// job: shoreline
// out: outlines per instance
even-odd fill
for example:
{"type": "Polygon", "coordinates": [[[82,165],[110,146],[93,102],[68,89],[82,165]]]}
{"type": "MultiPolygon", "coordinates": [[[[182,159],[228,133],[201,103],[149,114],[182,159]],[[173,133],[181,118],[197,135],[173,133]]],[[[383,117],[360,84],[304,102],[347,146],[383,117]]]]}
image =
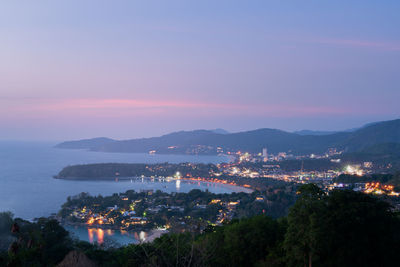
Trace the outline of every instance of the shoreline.
{"type": "Polygon", "coordinates": [[[72,181],[90,181],[88,182],[104,181],[115,182],[132,180],[137,181],[144,179],[149,180],[166,181],[164,182],[178,181],[178,180],[182,181],[195,182],[210,183],[228,186],[236,187],[241,189],[246,193],[250,193],[255,192],[253,188],[235,184],[230,183],[225,180],[221,180],[217,181],[212,179],[208,180],[203,178],[182,178],[178,179],[172,178],[174,179],[163,177],[98,177],[94,178],[76,177],[65,177],[61,178],[56,176],[53,176],[54,179],[72,181]]]}
{"type": "MultiPolygon", "coordinates": [[[[167,234],[170,232],[166,229],[157,228],[145,229],[139,229],[123,230],[117,227],[108,226],[100,225],[88,225],[85,223],[76,223],[64,221],[65,222],[60,223],[63,227],[67,229],[71,234],[80,240],[86,241],[86,238],[81,238],[77,232],[69,229],[78,229],[93,230],[97,231],[98,229],[102,229],[103,231],[107,231],[111,230],[115,233],[111,235],[111,239],[115,234],[119,235],[124,233],[124,232],[134,236],[136,234],[140,232],[147,233],[145,238],[136,239],[139,237],[131,238],[136,242],[132,242],[132,244],[150,243],[165,234],[167,234]]],[[[124,246],[128,244],[120,244],[124,246]]],[[[117,239],[119,237],[114,237],[117,239]]]]}
{"type": "Polygon", "coordinates": [[[156,228],[149,231],[148,234],[147,239],[146,237],[144,241],[140,242],[143,243],[150,243],[154,241],[156,239],[160,237],[165,234],[168,234],[169,232],[169,231],[165,229],[160,229],[156,228]]]}

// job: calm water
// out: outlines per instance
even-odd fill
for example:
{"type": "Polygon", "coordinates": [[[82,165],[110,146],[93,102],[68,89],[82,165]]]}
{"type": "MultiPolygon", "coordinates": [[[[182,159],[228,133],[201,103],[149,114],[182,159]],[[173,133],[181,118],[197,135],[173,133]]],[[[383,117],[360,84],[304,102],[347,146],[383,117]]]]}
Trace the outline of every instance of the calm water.
{"type": "Polygon", "coordinates": [[[217,193],[227,193],[244,190],[240,188],[232,186],[208,183],[188,182],[182,181],[179,186],[174,182],[153,182],[146,180],[142,181],[122,181],[118,182],[112,181],[73,181],[52,179],[64,166],[76,164],[113,162],[118,163],[146,163],[169,162],[173,163],[186,162],[220,163],[229,160],[224,156],[202,156],[168,155],[130,154],[92,152],[79,150],[65,150],[53,148],[54,143],[0,142],[0,211],[12,211],[16,217],[31,219],[42,216],[48,216],[52,213],[56,213],[68,197],[84,191],[94,195],[100,194],[107,195],[117,192],[124,192],[130,189],[138,191],[142,189],[158,189],[168,192],[178,191],[187,192],[196,188],[217,193]]]}
{"type": "Polygon", "coordinates": [[[81,240],[102,245],[114,245],[118,246],[122,245],[126,245],[134,243],[138,243],[146,240],[148,236],[148,233],[143,231],[131,232],[120,230],[116,230],[96,228],[91,227],[75,226],[65,226],[65,229],[69,231],[72,236],[81,240]]]}

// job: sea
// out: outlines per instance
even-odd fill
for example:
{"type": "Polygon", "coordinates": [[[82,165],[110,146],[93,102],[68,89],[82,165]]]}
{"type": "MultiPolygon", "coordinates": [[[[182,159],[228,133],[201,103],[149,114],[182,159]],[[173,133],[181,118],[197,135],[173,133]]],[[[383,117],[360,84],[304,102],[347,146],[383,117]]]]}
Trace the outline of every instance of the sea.
{"type": "MultiPolygon", "coordinates": [[[[167,192],[188,192],[193,189],[207,190],[214,193],[229,193],[246,191],[245,188],[227,185],[203,182],[181,181],[162,182],[150,179],[136,180],[104,181],[82,181],[54,179],[53,176],[58,174],[65,166],[78,164],[101,163],[161,163],[165,162],[174,163],[188,162],[199,163],[218,163],[227,162],[231,159],[225,155],[213,156],[181,155],[155,155],[136,153],[112,153],[94,152],[83,150],[55,149],[56,142],[40,142],[0,141],[0,211],[11,211],[17,217],[29,220],[41,217],[46,217],[58,212],[61,206],[66,200],[68,196],[73,196],[83,192],[87,192],[92,195],[101,195],[105,196],[130,190],[139,191],[145,189],[161,190],[167,192]]],[[[74,228],[70,229],[78,238],[93,242],[98,238],[102,236],[116,237],[120,235],[118,242],[125,244],[143,239],[148,233],[135,233],[132,238],[131,233],[115,232],[106,230],[74,228]]]]}

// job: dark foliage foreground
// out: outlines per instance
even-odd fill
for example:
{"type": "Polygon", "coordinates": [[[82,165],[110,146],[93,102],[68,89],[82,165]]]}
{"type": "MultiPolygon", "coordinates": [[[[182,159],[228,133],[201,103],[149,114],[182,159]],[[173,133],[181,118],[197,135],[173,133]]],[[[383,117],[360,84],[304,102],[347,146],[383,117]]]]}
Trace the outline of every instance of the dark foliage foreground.
{"type": "Polygon", "coordinates": [[[3,213],[0,217],[0,228],[2,236],[7,237],[7,230],[12,229],[12,234],[8,236],[9,248],[0,255],[0,265],[9,266],[52,266],[62,261],[66,254],[72,250],[84,252],[92,261],[100,266],[313,266],[396,266],[400,259],[400,218],[387,203],[368,195],[351,191],[335,191],[327,195],[314,185],[305,185],[300,188],[298,200],[291,209],[288,216],[278,219],[273,219],[266,216],[259,216],[232,222],[228,225],[215,228],[210,227],[204,233],[195,235],[190,233],[164,235],[153,242],[113,249],[106,249],[83,242],[77,242],[70,239],[66,231],[55,221],[43,219],[35,223],[29,223],[19,220],[12,220],[11,214],[3,213]]]}

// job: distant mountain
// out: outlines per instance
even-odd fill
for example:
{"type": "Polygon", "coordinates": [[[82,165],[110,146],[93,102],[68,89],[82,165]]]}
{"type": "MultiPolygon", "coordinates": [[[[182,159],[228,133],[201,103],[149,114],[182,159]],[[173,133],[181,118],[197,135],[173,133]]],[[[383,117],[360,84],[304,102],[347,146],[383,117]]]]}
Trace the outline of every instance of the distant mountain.
{"type": "Polygon", "coordinates": [[[345,150],[347,152],[357,152],[377,144],[388,143],[400,143],[400,119],[398,120],[387,121],[370,124],[352,132],[340,132],[328,134],[302,134],[286,132],[281,130],[267,128],[236,133],[222,133],[211,130],[181,131],[157,137],[136,139],[120,141],[104,138],[100,138],[62,143],[56,147],[67,148],[80,148],[108,152],[147,153],[153,150],[157,153],[166,154],[217,154],[221,149],[224,151],[246,151],[254,153],[261,152],[263,148],[267,148],[270,153],[284,152],[290,152],[294,154],[321,153],[332,147],[345,150]]]}
{"type": "Polygon", "coordinates": [[[297,131],[293,132],[293,133],[301,135],[328,135],[338,133],[335,131],[322,131],[306,130],[299,130],[301,131],[297,131]]]}
{"type": "Polygon", "coordinates": [[[107,144],[115,142],[115,140],[108,138],[102,137],[97,138],[87,139],[75,141],[69,141],[61,143],[55,146],[58,148],[73,149],[91,149],[89,150],[95,149],[99,147],[101,147],[107,144]]]}
{"type": "Polygon", "coordinates": [[[229,132],[223,129],[219,128],[211,130],[213,132],[219,134],[229,134],[229,132]]]}
{"type": "Polygon", "coordinates": [[[354,132],[362,128],[364,128],[375,124],[378,122],[372,122],[374,123],[369,123],[361,127],[357,127],[340,131],[323,131],[307,130],[303,130],[292,132],[301,135],[328,135],[343,132],[354,132]]]}
{"type": "Polygon", "coordinates": [[[400,119],[394,120],[374,123],[367,125],[352,133],[347,139],[343,141],[341,145],[349,151],[359,151],[378,144],[387,143],[400,143],[400,119]]]}

